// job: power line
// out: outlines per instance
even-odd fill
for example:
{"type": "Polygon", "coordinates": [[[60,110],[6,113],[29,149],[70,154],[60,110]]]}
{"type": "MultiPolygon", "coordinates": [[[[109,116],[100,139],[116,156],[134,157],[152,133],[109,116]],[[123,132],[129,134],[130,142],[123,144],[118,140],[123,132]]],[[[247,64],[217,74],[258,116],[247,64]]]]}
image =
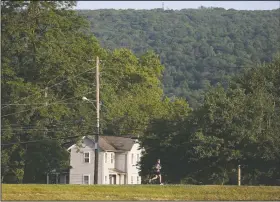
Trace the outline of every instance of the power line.
{"type": "MultiPolygon", "coordinates": [[[[45,127],[43,126],[47,127],[54,126],[59,126],[63,124],[64,125],[72,125],[76,123],[76,124],[80,124],[78,123],[85,121],[81,119],[74,119],[76,120],[66,121],[61,121],[53,123],[46,123],[44,126],[43,123],[41,127],[45,127]]],[[[20,126],[31,127],[36,127],[39,125],[33,124],[20,124],[22,125],[18,124],[5,124],[8,126],[13,126],[11,127],[16,128],[15,126],[19,126],[17,128],[22,127],[20,126]]]]}
{"type": "MultiPolygon", "coordinates": [[[[86,127],[92,127],[92,125],[91,125],[85,121],[85,119],[81,118],[83,119],[77,119],[69,121],[61,121],[54,123],[52,123],[48,124],[48,123],[40,125],[32,124],[21,124],[23,125],[17,124],[6,124],[2,125],[2,131],[7,131],[20,130],[18,131],[24,130],[28,131],[29,130],[44,130],[57,129],[61,128],[65,129],[65,126],[73,126],[81,128],[86,127]],[[82,125],[86,123],[88,124],[84,125],[82,125]]],[[[120,127],[115,129],[126,130],[144,130],[141,128],[137,128],[131,129],[131,127],[127,128],[120,127]]],[[[149,125],[153,124],[155,123],[150,121],[149,123],[140,124],[144,127],[151,126],[149,125]]],[[[101,124],[110,124],[112,123],[105,120],[100,120],[101,124]]]]}
{"type": "MultiPolygon", "coordinates": [[[[57,104],[64,101],[72,99],[77,98],[77,96],[63,100],[51,103],[46,106],[42,106],[33,108],[26,110],[25,110],[18,112],[7,114],[0,117],[4,117],[17,114],[24,112],[30,111],[30,110],[34,109],[38,109],[46,107],[57,104]]],[[[91,91],[85,94],[84,95],[90,94],[91,93],[96,91],[91,91]]]]}
{"type": "MultiPolygon", "coordinates": [[[[48,89],[58,85],[70,79],[71,78],[72,78],[72,79],[77,77],[92,70],[92,69],[93,68],[89,69],[81,73],[76,75],[68,78],[60,82],[56,83],[51,86],[47,86],[48,89]]],[[[30,95],[26,97],[19,99],[17,102],[24,100],[34,95],[33,93],[32,95],[30,95]]],[[[40,93],[46,91],[44,90],[46,89],[42,89],[42,90],[37,93],[40,93]]],[[[0,109],[3,109],[9,106],[10,106],[12,105],[8,105],[2,108],[0,109]]],[[[59,77],[54,78],[53,80],[57,78],[59,77]]],[[[51,81],[52,81],[51,79],[48,83],[51,81]]],[[[36,100],[39,98],[35,99],[36,100]]]]}
{"type": "MultiPolygon", "coordinates": [[[[50,133],[53,132],[66,132],[70,130],[73,130],[73,128],[69,128],[57,127],[59,128],[42,129],[23,129],[17,128],[19,129],[13,129],[9,130],[7,129],[5,130],[1,129],[3,132],[8,131],[20,131],[18,132],[12,132],[8,134],[19,134],[20,132],[21,131],[26,133],[31,132],[38,131],[50,133]]],[[[133,129],[123,128],[117,128],[117,130],[132,131],[137,131],[141,132],[146,130],[145,129],[137,128],[133,129]]],[[[86,125],[88,126],[78,126],[77,130],[92,130],[92,126],[86,125]]]]}
{"type": "MultiPolygon", "coordinates": [[[[86,71],[76,75],[72,77],[72,78],[72,79],[77,77],[87,72],[92,71],[92,69],[90,69],[86,70],[86,71]]],[[[47,88],[51,88],[60,84],[70,79],[71,77],[69,78],[68,78],[64,80],[49,87],[47,88]]]]}
{"type": "MultiPolygon", "coordinates": [[[[24,141],[14,142],[10,143],[6,143],[0,144],[3,146],[18,144],[22,144],[33,143],[45,141],[54,140],[58,140],[71,139],[81,137],[87,136],[84,133],[83,135],[69,136],[57,138],[48,138],[36,140],[24,141]]],[[[138,130],[134,130],[132,131],[136,131],[138,130]]]]}
{"type": "MultiPolygon", "coordinates": [[[[44,105],[47,103],[39,103],[25,104],[10,104],[6,103],[8,104],[0,104],[6,106],[6,105],[15,106],[20,106],[33,105],[44,105]]],[[[68,105],[74,104],[78,104],[76,103],[58,103],[61,104],[70,104],[68,105]]]]}
{"type": "MultiPolygon", "coordinates": [[[[52,131],[43,131],[45,132],[40,131],[40,134],[45,134],[54,133],[56,134],[61,133],[65,133],[69,134],[70,130],[56,130],[52,131]]],[[[83,133],[85,134],[85,132],[89,132],[90,129],[86,128],[81,128],[78,130],[74,132],[83,133]]],[[[10,133],[8,134],[17,135],[23,135],[27,133],[19,133],[13,132],[15,133],[10,133]]],[[[16,143],[21,143],[20,141],[16,143]]],[[[72,129],[71,132],[73,131],[72,129]]]]}
{"type": "MultiPolygon", "coordinates": [[[[60,130],[56,130],[58,129],[66,131],[69,128],[67,128],[60,126],[61,127],[51,128],[44,128],[46,129],[40,128],[19,128],[5,129],[1,129],[1,131],[26,131],[24,132],[33,131],[43,131],[48,132],[48,131],[52,132],[56,132],[60,130]]],[[[86,128],[90,128],[90,126],[75,126],[78,127],[80,129],[86,128]]],[[[65,126],[71,126],[71,124],[67,125],[65,126]]]]}
{"type": "Polygon", "coordinates": [[[18,144],[22,144],[35,143],[44,141],[57,140],[73,139],[75,138],[87,136],[84,134],[82,135],[71,136],[56,138],[48,138],[36,140],[24,141],[15,142],[5,143],[1,144],[1,146],[5,146],[18,144]]]}
{"type": "MultiPolygon", "coordinates": [[[[2,129],[0,130],[6,130],[23,129],[21,130],[28,129],[36,129],[41,128],[43,130],[45,128],[59,127],[66,126],[76,126],[81,127],[82,125],[82,124],[86,123],[85,120],[81,120],[82,119],[78,120],[66,121],[61,121],[54,123],[52,123],[48,124],[48,123],[40,125],[32,124],[21,124],[23,125],[17,124],[2,124],[2,129]]],[[[105,123],[105,121],[100,121],[103,123],[105,123]]]]}
{"type": "Polygon", "coordinates": [[[0,145],[4,146],[18,144],[22,144],[33,143],[45,141],[56,140],[67,139],[81,137],[86,136],[84,135],[75,135],[77,136],[72,136],[57,138],[48,138],[37,140],[26,141],[20,142],[6,143],[0,145]]]}
{"type": "MultiPolygon", "coordinates": [[[[62,126],[66,126],[71,125],[72,127],[75,123],[75,121],[66,121],[68,122],[64,121],[66,122],[61,121],[63,122],[59,122],[56,124],[52,124],[40,125],[42,126],[33,124],[28,125],[10,124],[6,124],[6,127],[5,125],[3,126],[2,124],[2,128],[4,128],[13,127],[10,129],[24,128],[28,128],[26,129],[30,128],[45,127],[51,127],[62,126]]],[[[79,124],[77,120],[76,124],[77,122],[77,126],[79,124]]]]}

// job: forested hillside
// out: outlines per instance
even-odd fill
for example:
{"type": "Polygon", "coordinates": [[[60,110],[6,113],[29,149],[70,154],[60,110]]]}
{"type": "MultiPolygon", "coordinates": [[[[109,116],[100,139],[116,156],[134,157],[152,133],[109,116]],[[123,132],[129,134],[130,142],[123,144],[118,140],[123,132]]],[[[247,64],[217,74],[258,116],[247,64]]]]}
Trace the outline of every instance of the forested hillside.
{"type": "Polygon", "coordinates": [[[228,77],[241,71],[245,66],[249,67],[253,66],[257,63],[270,62],[274,54],[280,50],[280,43],[279,10],[267,11],[247,11],[227,10],[220,8],[202,8],[200,9],[186,9],[178,11],[157,9],[151,10],[101,10],[79,11],[79,14],[87,18],[91,24],[91,31],[100,41],[103,46],[109,49],[124,47],[132,49],[137,56],[149,49],[154,50],[160,57],[162,64],[166,67],[164,73],[163,81],[165,94],[171,97],[173,95],[186,98],[192,107],[196,107],[198,103],[202,103],[202,94],[208,89],[209,84],[213,85],[219,82],[226,84],[228,77]]]}

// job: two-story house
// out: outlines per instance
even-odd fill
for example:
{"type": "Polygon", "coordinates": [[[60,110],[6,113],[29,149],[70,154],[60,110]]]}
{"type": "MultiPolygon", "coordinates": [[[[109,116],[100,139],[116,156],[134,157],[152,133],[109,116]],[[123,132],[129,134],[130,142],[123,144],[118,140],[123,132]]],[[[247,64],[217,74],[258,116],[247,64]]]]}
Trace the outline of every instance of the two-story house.
{"type": "MultiPolygon", "coordinates": [[[[139,169],[137,163],[140,161],[142,149],[140,149],[140,145],[136,139],[129,138],[125,137],[107,136],[100,136],[98,145],[99,149],[98,178],[98,184],[141,184],[141,178],[139,175],[139,169]]],[[[94,184],[94,172],[95,146],[95,142],[93,137],[83,137],[82,146],[78,146],[75,144],[68,148],[68,150],[70,153],[70,163],[71,167],[69,175],[69,184],[94,184]]]]}

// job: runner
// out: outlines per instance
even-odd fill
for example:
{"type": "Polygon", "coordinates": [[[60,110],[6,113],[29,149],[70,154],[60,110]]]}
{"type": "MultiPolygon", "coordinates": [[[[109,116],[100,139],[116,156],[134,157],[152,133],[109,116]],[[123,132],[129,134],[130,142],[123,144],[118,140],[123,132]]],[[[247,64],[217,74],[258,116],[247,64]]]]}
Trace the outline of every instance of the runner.
{"type": "Polygon", "coordinates": [[[162,181],[161,172],[160,173],[161,168],[160,159],[158,159],[156,164],[155,167],[155,175],[157,176],[153,177],[155,178],[149,179],[149,183],[151,183],[151,181],[159,178],[160,184],[161,185],[163,185],[162,181]]]}

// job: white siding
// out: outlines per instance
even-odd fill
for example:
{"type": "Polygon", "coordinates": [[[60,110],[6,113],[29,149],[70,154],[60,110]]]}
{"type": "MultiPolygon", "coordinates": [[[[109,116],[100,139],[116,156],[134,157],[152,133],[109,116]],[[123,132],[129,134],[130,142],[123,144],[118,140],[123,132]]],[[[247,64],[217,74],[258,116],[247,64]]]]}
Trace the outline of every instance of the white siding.
{"type": "Polygon", "coordinates": [[[107,159],[107,164],[108,168],[115,168],[115,153],[113,152],[107,152],[108,160],[107,159]]]}
{"type": "MultiPolygon", "coordinates": [[[[80,147],[79,149],[80,151],[77,150],[77,147],[73,147],[71,150],[70,155],[70,164],[72,168],[70,169],[69,182],[71,184],[82,184],[83,182],[83,175],[90,175],[90,184],[94,184],[94,161],[95,157],[94,144],[90,141],[86,139],[83,142],[81,149],[80,147]],[[84,160],[84,152],[89,152],[90,156],[90,162],[85,164],[84,160]]],[[[102,170],[103,152],[99,152],[99,176],[98,183],[101,183],[102,177],[102,170]]]]}
{"type": "Polygon", "coordinates": [[[121,171],[126,172],[126,165],[125,167],[126,163],[126,154],[124,153],[116,153],[116,161],[115,168],[121,171]]]}
{"type": "Polygon", "coordinates": [[[139,147],[140,146],[139,143],[135,143],[132,148],[130,152],[129,151],[126,158],[127,160],[127,183],[130,184],[131,184],[133,178],[133,184],[137,184],[137,176],[139,180],[139,184],[141,184],[141,177],[139,175],[139,171],[140,171],[138,167],[136,166],[137,162],[137,153],[141,159],[141,151],[139,147]],[[133,155],[133,163],[132,160],[132,153],[133,155]]]}
{"type": "Polygon", "coordinates": [[[109,184],[109,167],[111,167],[111,158],[110,154],[111,156],[110,152],[104,152],[103,155],[103,167],[102,169],[103,173],[102,178],[102,184],[109,184]],[[107,153],[107,163],[105,157],[106,155],[107,153]],[[106,175],[106,180],[105,178],[106,175]]]}
{"type": "Polygon", "coordinates": [[[118,179],[117,184],[125,184],[125,180],[124,182],[125,179],[124,175],[119,175],[118,179]]]}
{"type": "MultiPolygon", "coordinates": [[[[136,165],[137,163],[137,157],[141,158],[141,151],[139,148],[140,144],[136,143],[132,147],[131,151],[122,153],[107,152],[99,151],[98,184],[110,184],[109,175],[110,175],[109,168],[115,168],[121,171],[126,172],[126,176],[122,175],[116,174],[116,184],[131,184],[131,179],[133,179],[133,184],[141,184],[141,178],[139,175],[139,170],[136,165]],[[111,160],[111,156],[113,153],[113,163],[111,160]],[[107,163],[105,157],[107,153],[107,163]],[[132,153],[133,155],[133,163],[132,160],[132,153]]],[[[71,155],[70,160],[70,165],[73,167],[70,169],[69,182],[71,184],[83,184],[83,175],[90,175],[90,184],[94,184],[94,145],[89,139],[84,139],[83,146],[78,153],[76,146],[72,147],[70,154],[71,155]],[[85,164],[84,160],[84,152],[90,152],[90,162],[85,164]]]]}

